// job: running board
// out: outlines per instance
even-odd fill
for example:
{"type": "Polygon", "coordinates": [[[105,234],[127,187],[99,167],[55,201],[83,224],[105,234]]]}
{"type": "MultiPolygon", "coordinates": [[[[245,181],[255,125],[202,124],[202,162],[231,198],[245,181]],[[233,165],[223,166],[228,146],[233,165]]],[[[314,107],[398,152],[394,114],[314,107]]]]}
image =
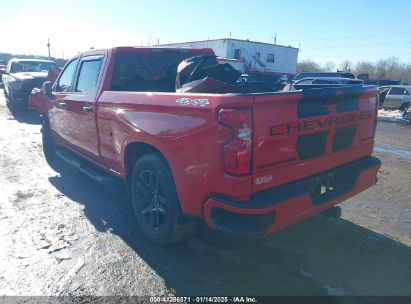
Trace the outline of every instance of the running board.
{"type": "Polygon", "coordinates": [[[73,167],[77,169],[89,177],[100,183],[105,184],[113,184],[116,182],[116,178],[108,173],[99,168],[83,159],[71,152],[66,150],[57,150],[56,155],[61,159],[73,167]]]}

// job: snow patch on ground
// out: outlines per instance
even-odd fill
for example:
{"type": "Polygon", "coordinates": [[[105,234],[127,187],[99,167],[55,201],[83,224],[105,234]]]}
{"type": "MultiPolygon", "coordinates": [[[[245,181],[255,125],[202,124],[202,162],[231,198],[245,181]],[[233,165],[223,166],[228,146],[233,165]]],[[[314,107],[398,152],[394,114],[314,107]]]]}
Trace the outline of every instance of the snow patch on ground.
{"type": "Polygon", "coordinates": [[[374,151],[378,152],[391,154],[399,156],[405,158],[411,159],[411,153],[410,151],[402,150],[397,150],[399,149],[394,150],[386,149],[376,146],[374,147],[374,151]]]}
{"type": "Polygon", "coordinates": [[[390,121],[404,121],[403,116],[403,112],[399,110],[387,110],[382,109],[378,110],[378,118],[379,120],[390,121]]]}

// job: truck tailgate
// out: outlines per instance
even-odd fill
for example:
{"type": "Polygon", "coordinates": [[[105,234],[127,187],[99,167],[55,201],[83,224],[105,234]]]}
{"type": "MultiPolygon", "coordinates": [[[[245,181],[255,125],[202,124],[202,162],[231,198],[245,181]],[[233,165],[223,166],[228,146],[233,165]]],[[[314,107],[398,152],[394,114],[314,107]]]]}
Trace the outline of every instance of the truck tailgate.
{"type": "Polygon", "coordinates": [[[353,86],[334,88],[312,89],[301,91],[260,95],[255,95],[253,111],[254,123],[253,170],[253,192],[261,191],[318,173],[353,161],[370,155],[373,149],[377,107],[377,96],[378,90],[376,86],[353,86]]]}

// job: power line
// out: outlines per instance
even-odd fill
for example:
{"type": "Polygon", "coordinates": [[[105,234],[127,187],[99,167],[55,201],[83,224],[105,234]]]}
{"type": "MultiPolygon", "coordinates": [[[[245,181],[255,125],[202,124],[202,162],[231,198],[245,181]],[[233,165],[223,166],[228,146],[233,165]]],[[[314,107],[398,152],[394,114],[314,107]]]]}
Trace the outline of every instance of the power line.
{"type": "Polygon", "coordinates": [[[407,42],[389,43],[372,44],[354,45],[347,45],[333,46],[325,47],[307,48],[302,48],[303,52],[305,50],[326,49],[332,49],[354,47],[363,47],[374,46],[391,45],[395,45],[410,44],[411,42],[411,41],[405,41],[407,42]]]}
{"type": "Polygon", "coordinates": [[[298,39],[286,40],[289,41],[296,41],[300,42],[305,41],[311,41],[328,40],[347,39],[365,37],[369,37],[378,36],[391,35],[404,34],[411,33],[410,31],[405,31],[407,32],[392,32],[388,33],[368,34],[360,35],[348,36],[332,37],[322,38],[318,38],[302,39],[298,39]]]}

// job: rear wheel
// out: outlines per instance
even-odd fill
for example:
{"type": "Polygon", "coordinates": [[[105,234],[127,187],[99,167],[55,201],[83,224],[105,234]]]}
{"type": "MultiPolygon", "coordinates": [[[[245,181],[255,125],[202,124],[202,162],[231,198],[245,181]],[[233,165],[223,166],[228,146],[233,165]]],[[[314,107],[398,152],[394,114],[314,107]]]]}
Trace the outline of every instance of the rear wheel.
{"type": "Polygon", "coordinates": [[[410,117],[408,117],[408,113],[411,113],[411,104],[408,104],[406,108],[404,109],[403,116],[404,119],[408,119],[411,123],[411,114],[410,117]]]}
{"type": "Polygon", "coordinates": [[[409,107],[410,103],[405,103],[400,106],[400,111],[405,112],[405,110],[409,107]]]}
{"type": "Polygon", "coordinates": [[[197,221],[184,217],[181,210],[173,178],[170,170],[166,161],[160,153],[156,152],[143,155],[134,166],[131,183],[131,187],[132,201],[135,214],[139,224],[145,234],[155,242],[164,245],[174,243],[186,238],[195,232],[197,225],[197,221]]]}

